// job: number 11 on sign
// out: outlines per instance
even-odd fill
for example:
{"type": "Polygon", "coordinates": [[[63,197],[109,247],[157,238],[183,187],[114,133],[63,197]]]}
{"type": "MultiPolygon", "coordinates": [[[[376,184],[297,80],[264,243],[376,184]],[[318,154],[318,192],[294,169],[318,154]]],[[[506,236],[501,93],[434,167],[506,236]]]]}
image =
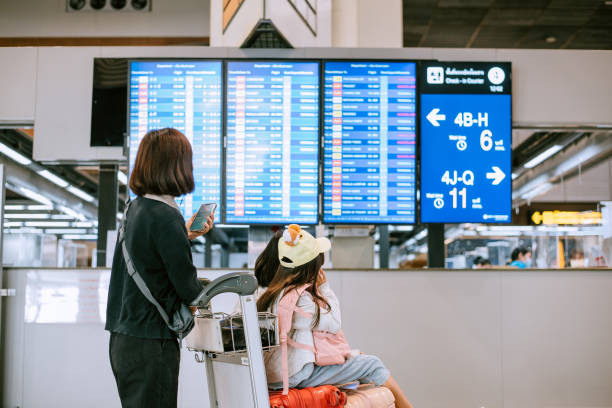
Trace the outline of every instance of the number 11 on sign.
{"type": "Polygon", "coordinates": [[[467,192],[465,187],[460,190],[459,191],[456,187],[449,191],[449,193],[453,199],[453,208],[457,208],[457,196],[460,195],[461,197],[461,208],[466,208],[467,204],[467,192]]]}

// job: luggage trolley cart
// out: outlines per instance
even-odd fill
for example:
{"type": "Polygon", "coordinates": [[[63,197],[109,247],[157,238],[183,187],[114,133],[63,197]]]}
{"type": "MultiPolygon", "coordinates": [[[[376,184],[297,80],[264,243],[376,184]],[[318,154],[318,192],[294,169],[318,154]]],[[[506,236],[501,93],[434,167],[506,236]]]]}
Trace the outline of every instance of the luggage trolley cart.
{"type": "Polygon", "coordinates": [[[196,352],[195,359],[206,366],[210,403],[210,408],[218,408],[218,404],[213,363],[215,362],[248,366],[250,377],[250,384],[255,408],[269,408],[269,397],[263,356],[262,335],[267,342],[266,350],[278,344],[278,333],[276,329],[276,317],[268,313],[257,313],[256,302],[253,295],[257,287],[257,282],[255,277],[247,273],[236,272],[222,276],[212,281],[205,286],[203,291],[191,305],[198,306],[198,314],[195,319],[195,327],[185,340],[189,349],[196,352]],[[242,312],[242,316],[229,315],[224,313],[212,313],[209,309],[209,303],[212,298],[223,293],[235,293],[239,295],[242,312]],[[225,347],[222,332],[222,323],[226,334],[225,347]],[[260,331],[260,320],[266,321],[260,331]],[[231,340],[228,345],[227,337],[228,330],[231,340]]]}

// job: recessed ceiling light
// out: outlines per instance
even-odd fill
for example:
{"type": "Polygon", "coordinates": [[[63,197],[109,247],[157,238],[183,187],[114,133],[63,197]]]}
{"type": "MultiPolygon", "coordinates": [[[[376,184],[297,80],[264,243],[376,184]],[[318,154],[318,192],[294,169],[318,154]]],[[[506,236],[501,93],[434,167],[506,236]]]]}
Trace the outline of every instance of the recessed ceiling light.
{"type": "Polygon", "coordinates": [[[545,42],[551,44],[556,42],[557,40],[557,38],[553,36],[548,36],[545,38],[545,42]]]}

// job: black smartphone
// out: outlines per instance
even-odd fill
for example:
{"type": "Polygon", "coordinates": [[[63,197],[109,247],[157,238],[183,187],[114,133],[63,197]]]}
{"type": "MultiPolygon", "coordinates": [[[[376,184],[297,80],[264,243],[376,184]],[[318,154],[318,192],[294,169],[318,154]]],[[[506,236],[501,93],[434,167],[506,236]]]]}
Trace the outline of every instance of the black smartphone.
{"type": "Polygon", "coordinates": [[[208,203],[206,204],[202,204],[199,209],[193,222],[191,225],[190,230],[195,232],[203,230],[209,216],[213,214],[216,209],[217,205],[216,203],[208,203]]]}

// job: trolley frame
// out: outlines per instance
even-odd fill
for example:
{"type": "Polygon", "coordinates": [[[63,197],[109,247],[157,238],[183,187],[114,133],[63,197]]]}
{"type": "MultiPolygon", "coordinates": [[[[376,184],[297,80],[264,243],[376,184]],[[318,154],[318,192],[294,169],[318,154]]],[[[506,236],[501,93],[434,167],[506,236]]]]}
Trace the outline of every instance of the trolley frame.
{"type": "Polygon", "coordinates": [[[215,296],[222,293],[238,293],[242,310],[246,348],[246,352],[219,353],[204,351],[200,351],[204,358],[198,358],[196,352],[196,361],[205,363],[208,385],[210,404],[210,408],[218,408],[219,404],[217,394],[215,376],[213,366],[214,362],[248,366],[253,404],[253,408],[269,408],[269,397],[258,318],[254,294],[258,283],[253,275],[238,272],[228,274],[214,280],[207,285],[192,305],[200,307],[206,307],[211,299],[215,296]]]}

